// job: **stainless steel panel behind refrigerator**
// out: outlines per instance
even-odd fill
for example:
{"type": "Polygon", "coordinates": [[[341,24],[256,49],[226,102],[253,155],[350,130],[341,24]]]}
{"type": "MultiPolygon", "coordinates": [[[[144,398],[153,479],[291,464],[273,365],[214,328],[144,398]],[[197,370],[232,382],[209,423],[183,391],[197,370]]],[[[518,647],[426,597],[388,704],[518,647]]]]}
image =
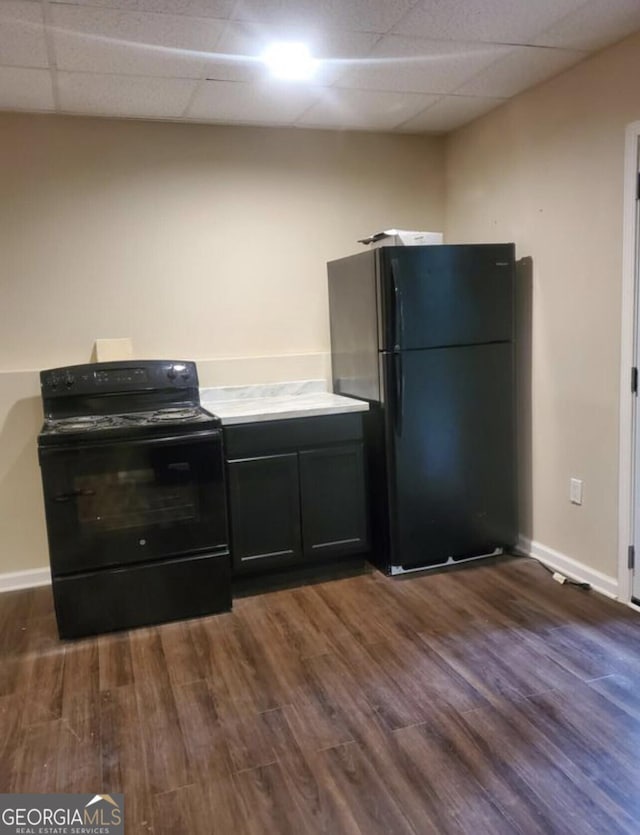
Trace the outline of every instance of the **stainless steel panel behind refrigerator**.
{"type": "Polygon", "coordinates": [[[369,400],[368,438],[374,541],[373,562],[391,574],[483,556],[514,546],[517,534],[515,482],[514,311],[514,244],[485,244],[423,247],[385,247],[328,263],[334,391],[369,400]]]}

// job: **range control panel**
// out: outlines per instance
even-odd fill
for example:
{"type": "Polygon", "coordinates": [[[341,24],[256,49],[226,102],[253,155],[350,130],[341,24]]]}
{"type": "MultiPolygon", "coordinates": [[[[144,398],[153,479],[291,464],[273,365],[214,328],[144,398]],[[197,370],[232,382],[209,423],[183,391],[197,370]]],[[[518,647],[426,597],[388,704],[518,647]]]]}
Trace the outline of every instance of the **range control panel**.
{"type": "Polygon", "coordinates": [[[195,362],[184,361],[138,360],[88,364],[45,370],[40,373],[41,388],[43,397],[53,397],[69,395],[113,394],[130,392],[169,389],[189,389],[199,387],[195,362]]]}

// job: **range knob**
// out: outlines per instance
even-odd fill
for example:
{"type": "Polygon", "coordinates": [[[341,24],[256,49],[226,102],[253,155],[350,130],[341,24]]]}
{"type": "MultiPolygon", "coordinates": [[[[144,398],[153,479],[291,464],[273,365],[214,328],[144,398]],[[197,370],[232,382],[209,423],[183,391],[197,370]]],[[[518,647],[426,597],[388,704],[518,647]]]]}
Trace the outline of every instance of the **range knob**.
{"type": "Polygon", "coordinates": [[[49,377],[48,382],[48,384],[52,387],[50,388],[56,389],[58,385],[59,381],[59,379],[57,375],[54,374],[49,377]]]}
{"type": "Polygon", "coordinates": [[[69,388],[74,384],[75,380],[74,376],[70,373],[67,373],[64,380],[65,384],[66,387],[69,388]]]}
{"type": "Polygon", "coordinates": [[[167,376],[170,380],[174,380],[176,378],[177,374],[175,369],[174,366],[170,366],[170,367],[167,372],[167,376]]]}

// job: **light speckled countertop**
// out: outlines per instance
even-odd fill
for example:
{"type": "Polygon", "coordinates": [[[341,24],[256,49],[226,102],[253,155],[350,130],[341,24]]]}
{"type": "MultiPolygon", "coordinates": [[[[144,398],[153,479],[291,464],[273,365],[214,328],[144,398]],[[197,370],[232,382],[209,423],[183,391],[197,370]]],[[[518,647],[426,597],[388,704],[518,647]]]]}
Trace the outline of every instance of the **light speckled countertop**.
{"type": "Polygon", "coordinates": [[[281,419],[337,414],[351,412],[367,411],[369,407],[368,402],[326,392],[326,383],[322,380],[312,380],[280,383],[200,389],[201,405],[221,419],[223,425],[231,425],[281,419]]]}

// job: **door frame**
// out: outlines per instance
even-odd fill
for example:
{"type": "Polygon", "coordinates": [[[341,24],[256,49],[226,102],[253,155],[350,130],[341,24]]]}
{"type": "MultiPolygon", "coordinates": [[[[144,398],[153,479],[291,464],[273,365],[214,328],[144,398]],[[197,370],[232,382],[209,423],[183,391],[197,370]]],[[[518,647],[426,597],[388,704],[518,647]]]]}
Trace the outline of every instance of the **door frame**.
{"type": "MultiPolygon", "coordinates": [[[[636,463],[636,437],[639,429],[638,420],[637,396],[631,392],[631,369],[638,366],[640,360],[638,346],[640,340],[639,325],[639,304],[640,290],[638,286],[639,258],[639,228],[638,173],[640,166],[640,120],[627,125],[625,140],[623,226],[620,391],[619,430],[618,554],[618,600],[632,606],[632,580],[633,572],[628,565],[628,548],[635,543],[635,509],[636,483],[640,476],[636,463]]],[[[636,561],[640,560],[640,542],[637,548],[636,561]]]]}

